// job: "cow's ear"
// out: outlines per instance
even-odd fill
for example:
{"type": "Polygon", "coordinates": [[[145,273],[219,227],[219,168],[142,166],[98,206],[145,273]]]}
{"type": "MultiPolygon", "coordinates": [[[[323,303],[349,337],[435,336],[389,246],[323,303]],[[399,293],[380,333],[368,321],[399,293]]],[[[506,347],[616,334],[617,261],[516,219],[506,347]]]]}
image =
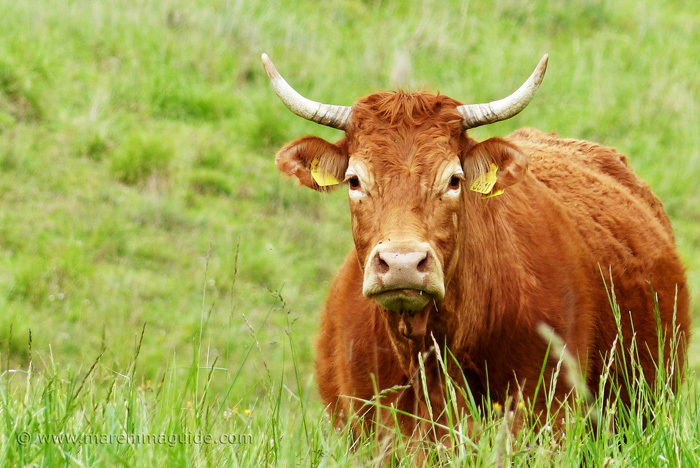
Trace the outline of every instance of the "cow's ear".
{"type": "Polygon", "coordinates": [[[528,166],[527,157],[514,145],[500,138],[491,138],[475,145],[469,149],[463,164],[466,177],[476,179],[483,176],[494,169],[496,173],[496,181],[491,193],[496,193],[521,181],[525,176],[528,166]]]}
{"type": "Polygon", "coordinates": [[[279,170],[286,175],[295,177],[304,186],[320,191],[327,191],[333,189],[344,180],[348,164],[345,138],[334,145],[315,136],[307,136],[290,143],[283,147],[277,155],[275,161],[279,170]]]}

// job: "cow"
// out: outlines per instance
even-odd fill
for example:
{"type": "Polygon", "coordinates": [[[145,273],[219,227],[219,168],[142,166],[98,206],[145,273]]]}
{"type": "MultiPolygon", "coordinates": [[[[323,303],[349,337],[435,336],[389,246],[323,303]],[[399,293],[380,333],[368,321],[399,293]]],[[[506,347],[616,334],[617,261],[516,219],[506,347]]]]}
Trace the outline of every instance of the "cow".
{"type": "Polygon", "coordinates": [[[444,420],[448,378],[459,387],[457,406],[466,413],[468,394],[480,405],[528,404],[536,416],[553,410],[551,401],[565,402],[574,389],[552,349],[552,340],[558,337],[575,363],[575,369],[592,395],[621,398],[625,405],[634,397],[620,383],[632,377],[637,367],[651,385],[659,365],[680,376],[689,332],[689,295],[672,228],[661,202],[632,170],[625,155],[611,148],[529,128],[479,142],[467,135],[470,129],[510,118],[528,106],[543,79],[548,59],[546,54],[526,82],[510,96],[490,103],[465,105],[445,95],[426,92],[376,92],[348,106],[327,105],[304,98],[283,79],[265,53],[261,58],[273,88],[286,107],[301,117],[345,132],[335,144],[310,135],[285,145],[276,156],[277,168],[306,187],[323,192],[347,184],[354,243],[332,284],[322,315],[316,345],[316,369],[320,395],[338,425],[350,422],[358,435],[398,423],[404,435],[416,438],[425,419],[444,420]],[[553,333],[549,340],[541,333],[542,323],[553,333]],[[637,351],[628,351],[634,339],[637,351]],[[659,346],[665,363],[659,363],[659,346]]]}

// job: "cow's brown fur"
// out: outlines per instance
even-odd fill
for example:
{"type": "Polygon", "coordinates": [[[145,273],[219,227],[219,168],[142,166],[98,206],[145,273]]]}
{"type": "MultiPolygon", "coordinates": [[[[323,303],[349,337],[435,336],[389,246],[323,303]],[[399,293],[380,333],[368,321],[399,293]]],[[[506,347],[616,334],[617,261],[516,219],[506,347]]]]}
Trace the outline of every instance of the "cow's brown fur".
{"type": "MultiPolygon", "coordinates": [[[[492,139],[477,143],[461,130],[455,99],[427,93],[378,93],[362,99],[353,106],[352,120],[344,138],[335,145],[310,136],[287,145],[277,157],[278,167],[311,188],[320,189],[308,175],[311,161],[318,160],[322,169],[342,181],[349,161],[362,162],[371,171],[376,188],[374,194],[351,204],[354,245],[334,281],[321,320],[316,362],[321,397],[341,423],[350,413],[360,413],[361,426],[375,420],[374,407],[361,405],[384,390],[382,403],[419,416],[427,417],[425,395],[414,377],[423,352],[432,414],[439,414],[446,394],[437,361],[427,352],[435,344],[448,347],[459,365],[448,359],[448,371],[457,382],[466,382],[474,396],[503,402],[519,394],[532,400],[549,344],[536,332],[538,322],[549,324],[578,359],[589,390],[597,392],[605,356],[612,348],[618,332],[600,270],[612,281],[621,312],[625,347],[635,333],[645,377],[654,378],[657,335],[652,286],[658,297],[662,330],[670,337],[674,313],[681,343],[685,343],[689,334],[688,299],[684,269],[678,256],[670,223],[659,200],[629,166],[626,157],[611,148],[528,129],[519,130],[502,139],[492,139]],[[444,271],[445,297],[416,313],[426,332],[411,340],[399,331],[405,318],[401,312],[385,309],[362,295],[363,273],[372,247],[392,237],[413,238],[432,243],[444,271]],[[466,178],[457,200],[444,199],[432,188],[442,166],[458,159],[466,178]],[[485,200],[467,189],[473,180],[487,170],[491,162],[500,167],[497,188],[505,188],[505,194],[485,200]]],[[[399,416],[404,433],[411,434],[416,424],[411,417],[399,416]]],[[[555,395],[563,401],[571,388],[559,381],[555,395]]],[[[545,392],[538,392],[534,409],[545,411],[545,392]]],[[[546,361],[545,382],[553,375],[556,359],[546,361]]]]}

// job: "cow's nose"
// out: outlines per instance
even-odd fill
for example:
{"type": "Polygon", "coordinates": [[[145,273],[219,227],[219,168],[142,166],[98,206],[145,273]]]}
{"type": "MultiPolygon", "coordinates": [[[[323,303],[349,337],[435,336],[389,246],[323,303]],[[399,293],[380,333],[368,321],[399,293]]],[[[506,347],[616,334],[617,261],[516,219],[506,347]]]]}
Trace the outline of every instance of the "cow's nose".
{"type": "Polygon", "coordinates": [[[404,252],[378,251],[375,255],[373,260],[375,269],[377,274],[386,278],[390,281],[400,282],[404,280],[409,283],[415,282],[413,277],[427,270],[430,260],[429,251],[404,252]]]}
{"type": "Polygon", "coordinates": [[[366,297],[375,299],[383,307],[396,310],[417,310],[423,308],[431,298],[440,299],[444,296],[444,287],[441,267],[432,248],[426,243],[415,243],[407,244],[385,243],[377,246],[371,253],[364,276],[363,293],[366,297]]]}

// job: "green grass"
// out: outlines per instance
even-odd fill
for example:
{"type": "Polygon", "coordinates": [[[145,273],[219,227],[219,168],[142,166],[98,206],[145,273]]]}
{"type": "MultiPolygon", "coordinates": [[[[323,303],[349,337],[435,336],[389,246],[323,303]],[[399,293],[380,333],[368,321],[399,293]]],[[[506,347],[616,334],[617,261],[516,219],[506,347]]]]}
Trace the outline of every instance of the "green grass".
{"type": "MultiPolygon", "coordinates": [[[[345,430],[334,430],[315,397],[312,380],[303,377],[294,337],[299,332],[289,323],[282,363],[293,370],[294,378],[273,374],[263,359],[265,377],[255,384],[260,396],[247,404],[245,396],[254,392],[244,374],[257,348],[257,330],[253,329],[235,372],[228,374],[197,338],[189,356],[171,356],[157,381],[138,379],[139,358],[149,334],[145,326],[131,349],[131,363],[122,373],[104,366],[102,351],[87,369],[77,373],[60,369],[53,360],[45,364],[46,369],[36,376],[33,365],[3,374],[0,389],[2,440],[0,447],[4,466],[53,466],[62,465],[93,466],[247,466],[264,465],[359,466],[363,465],[408,466],[425,458],[437,464],[452,463],[457,466],[695,466],[699,462],[700,410],[696,399],[698,380],[689,378],[680,394],[670,390],[672,379],[661,372],[656,386],[650,388],[639,376],[640,371],[633,357],[625,363],[637,377],[620,383],[636,398],[630,408],[614,401],[591,400],[582,394],[574,396],[569,406],[538,424],[528,423],[527,409],[513,406],[471,407],[472,421],[479,436],[474,438],[465,418],[457,418],[456,396],[459,391],[469,400],[469,396],[447,375],[446,395],[448,418],[432,427],[448,434],[439,444],[426,439],[416,451],[397,441],[380,441],[372,435],[356,440],[345,430]],[[511,431],[517,414],[525,416],[525,430],[511,431]],[[212,390],[223,383],[223,391],[212,390]]],[[[560,360],[560,375],[571,373],[562,346],[553,343],[551,354],[560,360]]],[[[205,307],[200,336],[209,334],[205,307]]],[[[612,377],[609,366],[603,373],[601,388],[612,377]]],[[[551,397],[547,400],[553,409],[557,407],[551,397]]],[[[619,308],[612,307],[618,318],[619,308]]]]}
{"type": "MultiPolygon", "coordinates": [[[[293,86],[313,99],[348,105],[363,94],[394,87],[437,90],[468,103],[502,97],[521,83],[544,53],[550,53],[550,67],[537,97],[523,113],[509,121],[474,130],[479,139],[529,126],[618,147],[662,200],[673,222],[693,298],[700,292],[700,99],[700,17],[691,14],[693,2],[525,1],[466,2],[412,1],[249,2],[225,0],[116,2],[59,1],[3,2],[0,30],[0,393],[2,465],[217,465],[229,458],[239,464],[352,465],[372,457],[372,443],[349,453],[347,438],[331,429],[314,388],[312,346],[321,307],[331,279],[352,242],[344,193],[315,194],[281,178],[272,164],[275,151],[287,141],[309,133],[336,140],[340,133],[296,118],[275,98],[259,62],[266,51],[293,86]],[[195,432],[252,434],[253,443],[205,448],[198,444],[83,446],[32,445],[19,450],[15,435],[23,430],[48,433],[195,432]],[[143,324],[146,330],[136,359],[143,324]]],[[[533,442],[537,434],[525,433],[511,446],[513,465],[530,464],[543,450],[552,464],[567,466],[579,452],[593,454],[596,465],[665,464],[657,455],[697,465],[700,418],[696,404],[700,345],[690,342],[688,387],[668,402],[668,417],[643,434],[566,441],[562,448],[533,442]]],[[[498,431],[477,450],[485,467],[493,460],[498,431]]],[[[700,317],[699,301],[692,301],[692,317],[700,317]]]]}

